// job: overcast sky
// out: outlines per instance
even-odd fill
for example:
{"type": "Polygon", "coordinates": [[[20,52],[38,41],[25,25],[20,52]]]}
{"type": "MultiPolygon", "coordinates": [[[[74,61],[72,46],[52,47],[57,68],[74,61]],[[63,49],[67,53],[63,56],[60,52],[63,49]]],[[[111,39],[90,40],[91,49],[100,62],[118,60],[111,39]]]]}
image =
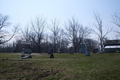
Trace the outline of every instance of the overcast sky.
{"type": "MultiPolygon", "coordinates": [[[[110,22],[112,21],[111,17],[114,13],[115,12],[119,11],[120,13],[120,0],[0,0],[0,13],[4,14],[5,15],[9,15],[10,17],[10,21],[13,25],[14,24],[20,23],[22,28],[23,27],[32,19],[36,17],[37,16],[42,16],[49,21],[55,18],[57,19],[63,24],[64,21],[66,21],[73,16],[75,16],[83,26],[88,26],[93,27],[94,20],[95,21],[93,16],[93,12],[98,12],[103,20],[103,26],[105,30],[109,27],[111,28],[112,27],[116,28],[116,26],[112,23],[110,22]],[[90,26],[91,24],[92,26],[90,26]]],[[[111,40],[113,36],[109,36],[109,37],[111,40]]]]}

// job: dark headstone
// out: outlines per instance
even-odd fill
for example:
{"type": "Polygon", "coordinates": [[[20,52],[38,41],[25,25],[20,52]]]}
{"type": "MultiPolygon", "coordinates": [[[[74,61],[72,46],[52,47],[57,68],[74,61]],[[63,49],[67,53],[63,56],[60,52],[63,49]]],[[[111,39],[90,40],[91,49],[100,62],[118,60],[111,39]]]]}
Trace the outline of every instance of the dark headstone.
{"type": "Polygon", "coordinates": [[[52,54],[51,53],[50,58],[54,58],[54,55],[52,54]]]}
{"type": "Polygon", "coordinates": [[[51,49],[51,53],[50,58],[54,58],[53,51],[52,47],[51,49]]]}

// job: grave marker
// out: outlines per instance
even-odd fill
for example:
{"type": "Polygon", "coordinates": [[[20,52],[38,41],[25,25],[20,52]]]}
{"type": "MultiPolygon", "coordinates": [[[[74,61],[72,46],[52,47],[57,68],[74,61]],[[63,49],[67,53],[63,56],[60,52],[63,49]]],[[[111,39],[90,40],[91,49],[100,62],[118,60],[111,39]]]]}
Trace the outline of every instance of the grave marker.
{"type": "Polygon", "coordinates": [[[50,54],[50,58],[54,58],[52,46],[53,45],[49,44],[49,50],[48,54],[50,54]]]}
{"type": "Polygon", "coordinates": [[[22,51],[21,59],[32,58],[31,54],[32,52],[31,48],[30,43],[25,43],[24,47],[22,51]],[[28,54],[28,56],[25,56],[25,54],[28,54]]]}
{"type": "Polygon", "coordinates": [[[90,56],[90,54],[87,48],[86,44],[82,43],[80,46],[80,50],[79,53],[85,53],[85,56],[90,56]]]}

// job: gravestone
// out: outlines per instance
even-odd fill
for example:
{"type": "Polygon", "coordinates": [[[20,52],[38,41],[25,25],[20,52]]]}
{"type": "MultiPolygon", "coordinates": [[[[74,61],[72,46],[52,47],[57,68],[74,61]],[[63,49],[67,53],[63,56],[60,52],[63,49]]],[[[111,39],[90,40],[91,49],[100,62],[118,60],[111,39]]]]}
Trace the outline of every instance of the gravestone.
{"type": "Polygon", "coordinates": [[[85,56],[90,56],[90,54],[87,50],[85,53],[85,56]]]}
{"type": "Polygon", "coordinates": [[[80,48],[79,53],[85,53],[87,50],[87,48],[85,44],[83,42],[81,45],[80,43],[80,48]]]}
{"type": "Polygon", "coordinates": [[[53,51],[52,47],[51,49],[51,53],[50,58],[54,58],[53,51]]]}
{"type": "Polygon", "coordinates": [[[26,43],[24,46],[23,50],[22,51],[21,59],[32,58],[31,54],[32,52],[31,48],[29,43],[26,43]],[[25,54],[28,54],[28,56],[25,56],[25,54]]]}
{"type": "Polygon", "coordinates": [[[69,50],[69,54],[74,54],[74,47],[70,47],[69,50]]]}
{"type": "Polygon", "coordinates": [[[58,52],[60,55],[60,48],[58,48],[58,52]]]}
{"type": "Polygon", "coordinates": [[[79,53],[85,53],[85,56],[90,56],[90,54],[88,50],[86,45],[83,43],[80,45],[80,49],[79,53]]]}
{"type": "Polygon", "coordinates": [[[49,50],[48,54],[50,54],[50,58],[54,58],[52,46],[53,45],[49,44],[49,50]]]}

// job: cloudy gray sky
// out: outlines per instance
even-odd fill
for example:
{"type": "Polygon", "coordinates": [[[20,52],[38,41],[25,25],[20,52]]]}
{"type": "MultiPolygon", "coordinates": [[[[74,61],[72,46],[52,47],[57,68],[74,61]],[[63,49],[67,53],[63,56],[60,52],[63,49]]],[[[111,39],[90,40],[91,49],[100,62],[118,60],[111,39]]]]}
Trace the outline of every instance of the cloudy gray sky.
{"type": "MultiPolygon", "coordinates": [[[[101,16],[101,17],[103,20],[104,31],[105,30],[109,27],[109,28],[113,27],[116,28],[116,26],[115,25],[111,23],[111,15],[115,14],[113,13],[119,11],[120,11],[120,0],[0,0],[0,13],[1,13],[5,15],[9,15],[10,17],[10,21],[13,25],[18,23],[21,24],[22,29],[29,21],[37,16],[43,16],[48,22],[53,19],[55,18],[59,20],[62,25],[64,21],[66,21],[73,16],[75,16],[83,26],[87,26],[93,28],[93,25],[92,25],[94,22],[95,21],[93,16],[93,12],[98,12],[101,16]]],[[[109,35],[107,36],[111,39],[114,37],[109,35]]]]}

